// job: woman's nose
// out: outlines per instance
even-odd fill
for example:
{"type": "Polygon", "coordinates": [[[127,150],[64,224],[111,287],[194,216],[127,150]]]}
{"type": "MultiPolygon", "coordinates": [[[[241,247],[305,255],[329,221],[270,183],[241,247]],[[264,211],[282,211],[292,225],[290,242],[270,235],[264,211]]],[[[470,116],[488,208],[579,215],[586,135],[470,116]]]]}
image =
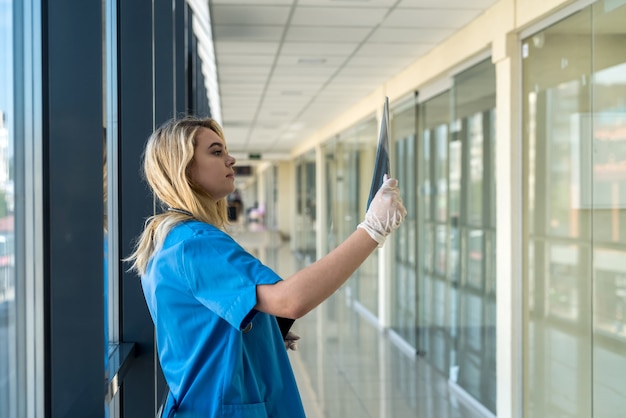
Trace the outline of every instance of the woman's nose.
{"type": "Polygon", "coordinates": [[[228,161],[227,159],[227,164],[230,166],[234,166],[236,162],[236,158],[229,154],[228,161]]]}

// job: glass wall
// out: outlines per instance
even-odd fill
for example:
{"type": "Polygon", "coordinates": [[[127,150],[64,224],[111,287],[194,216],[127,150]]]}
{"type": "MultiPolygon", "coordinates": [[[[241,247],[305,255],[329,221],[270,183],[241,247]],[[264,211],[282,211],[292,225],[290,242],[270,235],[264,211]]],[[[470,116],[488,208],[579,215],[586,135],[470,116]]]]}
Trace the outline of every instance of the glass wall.
{"type": "Polygon", "coordinates": [[[456,325],[451,323],[451,330],[458,329],[455,333],[457,354],[452,359],[450,378],[494,413],[496,409],[496,299],[495,260],[496,256],[495,233],[495,179],[494,175],[495,119],[495,68],[489,59],[461,73],[454,78],[453,97],[453,121],[450,140],[449,185],[450,251],[448,276],[452,285],[451,316],[456,319],[456,325]]]}
{"type": "Polygon", "coordinates": [[[619,417],[626,407],[626,390],[622,378],[626,373],[626,334],[624,324],[626,286],[625,247],[626,138],[626,51],[623,46],[626,38],[626,7],[623,2],[600,1],[522,40],[523,76],[524,210],[524,416],[533,417],[557,416],[570,417],[619,417]]]}
{"type": "Polygon", "coordinates": [[[451,101],[450,92],[445,92],[419,105],[418,180],[419,223],[417,228],[422,231],[418,236],[418,281],[418,352],[423,353],[426,357],[438,370],[448,375],[453,344],[450,325],[452,320],[449,309],[452,305],[451,294],[454,290],[447,276],[449,251],[448,242],[454,238],[449,236],[448,215],[449,126],[451,116],[451,101]]]}
{"type": "Polygon", "coordinates": [[[0,77],[0,417],[23,416],[25,404],[24,393],[18,398],[18,385],[25,377],[25,370],[18,365],[25,359],[18,354],[24,351],[24,336],[18,333],[17,323],[25,319],[18,313],[27,309],[25,296],[16,282],[15,189],[15,153],[16,127],[24,123],[16,120],[16,114],[22,113],[15,107],[24,106],[23,99],[17,96],[24,87],[24,83],[32,81],[18,75],[26,72],[23,65],[20,46],[30,50],[33,45],[24,45],[18,34],[15,38],[13,33],[25,28],[14,27],[14,13],[20,12],[19,6],[10,1],[2,1],[0,5],[0,77]]]}
{"type": "Polygon", "coordinates": [[[296,254],[304,259],[307,264],[317,259],[316,254],[316,213],[317,209],[316,200],[316,173],[315,150],[311,150],[299,158],[296,162],[296,223],[294,233],[294,241],[296,254]]]}
{"type": "Polygon", "coordinates": [[[156,3],[150,8],[142,8],[131,2],[110,1],[65,3],[41,11],[41,2],[26,0],[0,1],[0,203],[0,417],[112,416],[154,417],[165,386],[155,357],[152,327],[136,277],[127,272],[120,258],[127,255],[146,217],[154,213],[154,202],[142,179],[138,177],[143,141],[158,124],[179,112],[195,112],[194,103],[208,102],[207,92],[188,88],[189,70],[185,66],[185,55],[199,55],[185,40],[186,19],[192,15],[184,0],[156,3]]]}
{"type": "MultiPolygon", "coordinates": [[[[373,171],[379,127],[375,118],[371,118],[351,128],[325,143],[323,147],[323,151],[326,167],[326,192],[328,228],[328,243],[327,250],[333,249],[353,232],[365,216],[368,195],[373,171]]],[[[378,316],[378,259],[376,251],[362,264],[348,284],[350,293],[359,305],[374,315],[378,316]]]]}
{"type": "MultiPolygon", "coordinates": [[[[494,154],[495,140],[495,69],[490,60],[485,60],[458,74],[453,78],[452,89],[418,104],[417,187],[417,248],[416,319],[417,333],[408,342],[441,372],[490,411],[496,413],[496,360],[495,199],[494,154]]],[[[396,318],[403,314],[396,305],[396,318]]],[[[402,283],[402,276],[396,272],[396,280],[402,283]]],[[[404,151],[411,154],[409,145],[404,151]]],[[[399,141],[399,151],[404,144],[399,141]]]]}
{"type": "Polygon", "coordinates": [[[395,250],[393,255],[391,289],[391,328],[413,348],[417,348],[417,260],[417,203],[416,180],[417,176],[416,157],[416,106],[412,99],[410,102],[393,110],[390,118],[392,142],[395,146],[395,165],[393,175],[398,178],[402,194],[403,203],[407,210],[407,215],[402,227],[394,232],[395,250]]]}
{"type": "MultiPolygon", "coordinates": [[[[115,353],[119,342],[119,306],[117,302],[119,294],[118,280],[119,276],[116,269],[108,266],[115,266],[119,258],[119,249],[116,244],[118,235],[118,216],[116,204],[117,200],[117,143],[118,139],[117,94],[118,85],[117,80],[117,2],[110,0],[103,0],[104,19],[103,32],[103,49],[105,53],[103,58],[103,120],[104,162],[103,166],[104,244],[103,261],[104,265],[103,278],[104,301],[105,365],[105,379],[108,383],[111,376],[115,373],[115,369],[111,370],[109,357],[115,353]]],[[[119,398],[109,390],[105,399],[105,409],[107,416],[114,417],[119,416],[119,398]]]]}

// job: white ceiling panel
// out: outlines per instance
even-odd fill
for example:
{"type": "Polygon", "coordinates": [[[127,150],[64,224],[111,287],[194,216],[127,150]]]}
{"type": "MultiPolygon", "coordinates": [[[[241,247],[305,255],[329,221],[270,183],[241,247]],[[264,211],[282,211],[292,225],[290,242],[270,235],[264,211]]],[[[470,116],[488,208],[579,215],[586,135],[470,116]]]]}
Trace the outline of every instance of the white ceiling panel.
{"type": "Polygon", "coordinates": [[[397,0],[298,0],[298,4],[301,5],[325,7],[349,7],[354,9],[358,9],[363,7],[367,8],[372,7],[383,7],[387,8],[391,7],[395,4],[397,0]]]}
{"type": "Polygon", "coordinates": [[[388,8],[366,8],[355,10],[354,8],[342,7],[304,7],[300,6],[296,8],[291,21],[291,25],[312,26],[317,25],[321,26],[354,27],[372,27],[378,25],[384,18],[388,12],[388,8]]]}
{"type": "Polygon", "coordinates": [[[288,74],[281,74],[280,77],[276,76],[272,76],[272,83],[280,83],[282,80],[286,83],[295,83],[299,82],[306,83],[323,83],[328,80],[328,76],[324,75],[316,74],[303,74],[292,72],[288,74]]]}
{"type": "Polygon", "coordinates": [[[262,5],[266,6],[287,5],[291,5],[293,2],[293,0],[211,0],[209,5],[262,5]]]}
{"type": "Polygon", "coordinates": [[[329,42],[333,41],[342,42],[361,42],[370,31],[370,29],[365,27],[347,27],[343,28],[339,27],[301,27],[290,27],[287,32],[285,41],[307,41],[314,42],[325,41],[329,42]]]}
{"type": "Polygon", "coordinates": [[[430,44],[414,43],[384,43],[369,43],[362,46],[356,55],[361,56],[388,57],[409,57],[415,60],[435,46],[435,43],[430,44]]]}
{"type": "Polygon", "coordinates": [[[269,54],[231,54],[225,54],[220,57],[219,65],[224,66],[266,66],[270,68],[274,61],[274,56],[269,54]]]}
{"type": "Polygon", "coordinates": [[[383,28],[380,28],[370,37],[369,41],[373,43],[379,42],[388,43],[407,43],[430,44],[436,44],[441,42],[454,33],[454,30],[448,29],[412,28],[396,28],[387,27],[383,28]]]}
{"type": "Polygon", "coordinates": [[[269,74],[272,69],[272,66],[268,65],[252,65],[248,66],[240,65],[224,65],[219,71],[218,69],[219,74],[245,75],[256,76],[262,76],[266,79],[269,74]]]}
{"type": "Polygon", "coordinates": [[[223,56],[244,54],[267,55],[275,56],[281,43],[277,42],[267,42],[255,41],[251,42],[233,41],[216,41],[214,43],[217,54],[217,58],[221,60],[223,56]]]}
{"type": "Polygon", "coordinates": [[[324,42],[285,42],[281,50],[281,54],[284,56],[298,55],[296,56],[337,56],[344,57],[349,55],[354,52],[359,44],[358,42],[324,42]]]}
{"type": "Polygon", "coordinates": [[[465,9],[477,9],[484,10],[498,1],[499,0],[402,0],[398,6],[400,8],[408,7],[421,8],[439,8],[456,9],[460,10],[465,9]]]}
{"type": "Polygon", "coordinates": [[[413,28],[418,27],[455,29],[464,26],[482,12],[480,9],[458,10],[434,9],[397,9],[390,13],[381,26],[384,27],[392,27],[413,28]]]}
{"type": "Polygon", "coordinates": [[[491,6],[497,0],[209,0],[221,102],[221,115],[230,151],[243,155],[253,152],[286,155],[303,140],[358,102],[491,6]]]}
{"type": "Polygon", "coordinates": [[[252,6],[248,5],[244,7],[228,4],[230,5],[216,5],[212,10],[212,21],[213,25],[272,25],[284,27],[290,14],[291,6],[252,6]]]}

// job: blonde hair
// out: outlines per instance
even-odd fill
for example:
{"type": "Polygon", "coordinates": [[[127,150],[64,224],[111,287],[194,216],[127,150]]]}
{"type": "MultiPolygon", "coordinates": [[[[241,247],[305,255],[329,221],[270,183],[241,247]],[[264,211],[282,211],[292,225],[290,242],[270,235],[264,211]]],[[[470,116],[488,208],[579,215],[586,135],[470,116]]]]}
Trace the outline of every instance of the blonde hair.
{"type": "Polygon", "coordinates": [[[208,128],[224,139],[223,131],[217,122],[210,118],[199,118],[188,116],[183,118],[170,120],[156,130],[149,138],[145,147],[143,165],[145,178],[156,197],[165,208],[173,208],[188,212],[192,215],[179,212],[169,211],[152,216],[147,219],[143,232],[139,237],[134,252],[124,261],[133,261],[130,270],[137,272],[140,276],[144,275],[150,258],[162,245],[169,231],[177,224],[185,220],[194,219],[211,224],[221,229],[228,225],[226,198],[215,199],[203,188],[191,180],[188,174],[189,167],[192,162],[196,145],[196,135],[201,128],[208,128]]]}

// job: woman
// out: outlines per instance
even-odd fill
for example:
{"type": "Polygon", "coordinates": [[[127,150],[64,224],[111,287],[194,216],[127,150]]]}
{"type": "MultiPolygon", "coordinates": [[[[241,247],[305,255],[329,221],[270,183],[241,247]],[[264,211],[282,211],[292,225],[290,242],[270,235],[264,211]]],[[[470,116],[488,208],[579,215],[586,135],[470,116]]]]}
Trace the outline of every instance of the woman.
{"type": "Polygon", "coordinates": [[[129,260],[133,262],[132,268],[140,275],[145,298],[156,329],[159,358],[170,392],[163,416],[188,417],[304,417],[304,411],[276,317],[296,319],[306,314],[337,290],[388,235],[401,224],[406,214],[395,179],[387,179],[376,196],[364,220],[346,241],[321,259],[284,280],[237,244],[223,229],[227,224],[227,196],[234,191],[234,158],[229,155],[221,128],[214,120],[188,117],[168,122],[153,133],[146,144],[144,159],[144,172],[149,185],[166,210],[150,218],[129,260]]]}

